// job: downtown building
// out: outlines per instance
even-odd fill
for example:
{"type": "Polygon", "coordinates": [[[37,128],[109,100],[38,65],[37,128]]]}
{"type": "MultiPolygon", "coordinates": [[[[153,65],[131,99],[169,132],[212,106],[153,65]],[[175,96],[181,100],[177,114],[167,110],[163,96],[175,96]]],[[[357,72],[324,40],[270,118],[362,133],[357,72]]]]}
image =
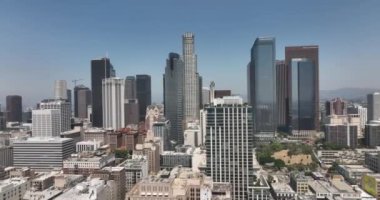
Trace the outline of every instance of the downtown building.
{"type": "Polygon", "coordinates": [[[124,119],[125,115],[124,114],[124,88],[125,86],[124,79],[116,78],[106,78],[108,79],[103,79],[102,83],[103,115],[103,128],[111,128],[115,130],[119,129],[124,127],[125,120],[124,119]]]}
{"type": "Polygon", "coordinates": [[[32,136],[35,137],[59,137],[61,132],[61,114],[60,110],[56,109],[42,109],[38,110],[33,110],[32,113],[32,136]]]}
{"type": "Polygon", "coordinates": [[[151,94],[151,77],[148,75],[143,74],[139,75],[136,75],[136,96],[138,101],[139,111],[139,121],[144,121],[146,114],[146,110],[149,105],[151,105],[151,99],[152,101],[151,94]]]}
{"type": "Polygon", "coordinates": [[[222,99],[215,99],[213,105],[209,105],[204,108],[206,119],[206,141],[205,143],[207,155],[207,161],[206,174],[212,178],[214,182],[225,183],[230,183],[231,187],[232,199],[248,199],[250,192],[251,194],[250,187],[253,182],[253,141],[254,137],[253,130],[253,110],[251,106],[245,105],[240,97],[225,97],[222,99]]]}
{"type": "Polygon", "coordinates": [[[60,111],[60,132],[63,132],[71,130],[71,104],[65,100],[60,100],[56,99],[58,100],[43,100],[40,104],[40,106],[39,106],[41,110],[46,109],[56,109],[60,111]]]}
{"type": "Polygon", "coordinates": [[[92,104],[92,120],[91,120],[93,127],[103,127],[103,108],[102,99],[103,101],[102,94],[102,80],[106,78],[114,77],[115,75],[115,71],[111,63],[109,58],[103,58],[99,59],[91,60],[91,76],[92,104]]]}
{"type": "Polygon", "coordinates": [[[83,85],[78,85],[80,86],[75,86],[74,91],[74,115],[75,117],[83,119],[88,118],[88,108],[91,104],[92,97],[91,96],[91,90],[83,85]]]}
{"type": "Polygon", "coordinates": [[[22,120],[22,97],[18,95],[10,95],[6,96],[6,121],[9,122],[21,122],[22,120]]]}
{"type": "Polygon", "coordinates": [[[289,107],[288,120],[288,130],[296,137],[308,137],[320,129],[319,124],[319,54],[318,56],[319,47],[314,45],[315,46],[293,46],[285,47],[285,62],[288,68],[289,83],[288,98],[289,107]]]}
{"type": "Polygon", "coordinates": [[[369,94],[367,96],[367,121],[369,122],[373,120],[380,120],[380,93],[376,92],[375,93],[369,94]]]}
{"type": "Polygon", "coordinates": [[[247,67],[248,81],[248,103],[252,106],[253,112],[252,111],[254,127],[254,138],[255,142],[273,140],[277,129],[276,98],[276,85],[275,42],[275,38],[257,38],[255,41],[251,50],[251,60],[247,67]]]}
{"type": "Polygon", "coordinates": [[[136,92],[136,80],[135,76],[127,76],[125,80],[125,125],[134,124],[138,124],[139,122],[139,105],[136,92]]]}

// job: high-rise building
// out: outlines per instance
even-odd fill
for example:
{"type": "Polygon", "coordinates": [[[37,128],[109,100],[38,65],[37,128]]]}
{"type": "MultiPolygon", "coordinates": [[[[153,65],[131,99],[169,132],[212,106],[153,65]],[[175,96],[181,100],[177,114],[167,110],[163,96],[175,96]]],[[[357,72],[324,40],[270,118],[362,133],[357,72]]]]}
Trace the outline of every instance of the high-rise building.
{"type": "Polygon", "coordinates": [[[133,76],[127,76],[125,80],[125,99],[135,99],[137,98],[136,89],[137,88],[136,85],[136,78],[133,76]]]}
{"type": "Polygon", "coordinates": [[[67,82],[64,80],[57,80],[55,81],[54,92],[54,98],[57,99],[67,100],[68,98],[67,93],[68,95],[67,88],[67,82]]]}
{"type": "Polygon", "coordinates": [[[119,129],[124,127],[125,120],[124,119],[125,115],[124,114],[124,88],[125,86],[124,79],[116,78],[106,78],[108,79],[103,79],[102,83],[103,111],[103,124],[104,128],[111,128],[115,130],[119,129]]]}
{"type": "Polygon", "coordinates": [[[151,77],[148,75],[136,75],[136,93],[138,101],[139,107],[139,120],[142,121],[145,119],[146,114],[146,110],[147,106],[151,105],[152,98],[151,97],[151,77]]]}
{"type": "Polygon", "coordinates": [[[202,107],[205,105],[210,103],[210,89],[207,87],[203,87],[202,90],[202,107]]]}
{"type": "Polygon", "coordinates": [[[7,116],[6,118],[8,122],[21,122],[22,120],[22,97],[18,95],[8,95],[10,96],[6,96],[6,110],[7,116]]]}
{"type": "Polygon", "coordinates": [[[319,120],[318,110],[316,110],[319,104],[319,100],[316,102],[315,96],[317,87],[315,79],[315,69],[316,65],[312,60],[305,58],[293,58],[290,63],[291,71],[291,91],[289,101],[289,118],[291,119],[289,129],[294,135],[301,134],[304,132],[318,130],[319,124],[314,123],[319,120]],[[317,116],[318,120],[315,119],[317,116]]]}
{"type": "Polygon", "coordinates": [[[74,88],[74,113],[75,117],[80,118],[87,118],[88,114],[87,109],[88,111],[88,106],[91,105],[91,90],[83,85],[79,85],[74,88]]]}
{"type": "Polygon", "coordinates": [[[140,157],[136,157],[127,160],[118,166],[126,168],[125,169],[126,177],[126,192],[129,192],[135,184],[137,184],[139,181],[148,176],[148,166],[146,157],[142,156],[140,157]]]}
{"type": "Polygon", "coordinates": [[[367,96],[367,121],[369,122],[373,120],[380,120],[380,93],[376,92],[375,93],[369,94],[367,96]]]}
{"type": "Polygon", "coordinates": [[[288,91],[289,83],[288,70],[287,65],[286,65],[284,60],[279,60],[281,61],[276,61],[276,92],[277,114],[277,127],[281,130],[286,132],[288,114],[289,110],[288,109],[288,91]]]}
{"type": "Polygon", "coordinates": [[[139,122],[139,107],[138,100],[136,99],[125,99],[125,125],[134,124],[138,124],[139,122]]]}
{"type": "Polygon", "coordinates": [[[206,174],[212,178],[214,182],[226,182],[231,184],[232,188],[232,193],[233,199],[248,199],[249,186],[253,181],[253,135],[254,137],[253,130],[252,110],[251,106],[245,105],[240,97],[225,97],[222,99],[216,99],[213,105],[206,106],[204,110],[206,113],[206,140],[205,144],[207,152],[207,165],[206,174]]]}
{"type": "Polygon", "coordinates": [[[347,115],[347,102],[340,98],[336,98],[329,101],[326,101],[325,104],[326,116],[335,115],[347,115]]]}
{"type": "Polygon", "coordinates": [[[350,114],[355,114],[359,115],[360,119],[360,125],[361,129],[364,129],[367,122],[367,108],[357,104],[354,104],[354,105],[347,107],[347,112],[350,116],[350,114]]]}
{"type": "Polygon", "coordinates": [[[60,124],[61,132],[63,132],[71,130],[71,107],[70,103],[65,100],[45,100],[40,103],[40,109],[56,109],[60,110],[60,119],[61,123],[60,124]]]}
{"type": "Polygon", "coordinates": [[[184,65],[181,59],[179,54],[175,53],[170,53],[168,58],[166,61],[166,65],[164,77],[164,113],[166,118],[170,121],[171,125],[170,134],[169,136],[170,140],[177,142],[175,143],[183,144],[183,135],[184,127],[183,129],[184,121],[184,65]]]}
{"type": "MultiPolygon", "coordinates": [[[[288,67],[289,71],[289,76],[292,78],[289,78],[290,84],[288,92],[289,92],[289,105],[293,104],[292,103],[291,95],[293,95],[293,88],[298,86],[293,84],[293,80],[292,72],[297,73],[292,70],[292,59],[304,59],[308,60],[299,64],[303,64],[308,65],[308,69],[313,71],[302,70],[303,72],[298,73],[300,77],[304,77],[305,79],[300,80],[299,79],[299,83],[306,81],[311,85],[308,86],[304,85],[300,85],[299,89],[305,88],[305,90],[309,89],[310,90],[307,94],[311,95],[314,98],[312,107],[314,106],[312,119],[308,121],[313,120],[313,124],[309,124],[312,122],[308,122],[308,127],[312,127],[313,129],[318,131],[320,129],[319,124],[319,52],[319,47],[315,45],[309,46],[291,46],[285,47],[285,62],[288,67]],[[312,76],[313,83],[310,82],[310,80],[304,80],[312,76]],[[309,74],[307,75],[302,75],[302,73],[309,74]],[[309,65],[314,65],[312,67],[309,65]],[[305,63],[308,62],[309,64],[305,63]]],[[[289,127],[292,122],[289,118],[288,125],[289,127]]],[[[291,107],[288,112],[293,112],[291,107]]],[[[302,95],[300,98],[304,98],[302,95]]]]}
{"type": "Polygon", "coordinates": [[[358,143],[358,135],[357,131],[358,129],[357,125],[343,124],[345,125],[326,124],[328,125],[325,125],[326,132],[325,133],[326,142],[339,146],[343,147],[356,148],[358,143]]]}
{"type": "Polygon", "coordinates": [[[215,90],[214,93],[215,98],[222,98],[226,96],[231,96],[231,90],[215,90]]]}
{"type": "Polygon", "coordinates": [[[32,113],[32,136],[35,137],[60,137],[61,129],[61,114],[60,110],[56,109],[43,109],[39,110],[33,110],[32,113]]]}
{"type": "Polygon", "coordinates": [[[200,97],[199,82],[200,82],[199,75],[197,72],[197,57],[195,53],[194,40],[194,34],[188,32],[182,35],[183,43],[183,51],[184,73],[184,117],[185,121],[190,121],[194,120],[199,119],[199,95],[200,97]]]}
{"type": "Polygon", "coordinates": [[[73,105],[72,102],[72,91],[69,89],[67,89],[67,101],[69,102],[71,106],[73,105]]]}
{"type": "Polygon", "coordinates": [[[374,120],[365,125],[365,133],[364,137],[365,139],[365,143],[367,146],[372,147],[380,146],[380,121],[376,121],[374,120]]]}
{"type": "Polygon", "coordinates": [[[91,62],[91,79],[92,101],[92,125],[95,127],[103,127],[103,117],[102,96],[102,80],[106,78],[114,77],[115,76],[115,72],[109,58],[103,58],[99,59],[93,60],[91,62]]]}
{"type": "Polygon", "coordinates": [[[276,117],[276,89],[275,56],[275,38],[257,38],[255,41],[251,50],[251,61],[248,67],[248,101],[251,106],[252,104],[253,111],[253,115],[255,136],[255,140],[262,140],[273,139],[275,135],[277,122],[276,117]]]}

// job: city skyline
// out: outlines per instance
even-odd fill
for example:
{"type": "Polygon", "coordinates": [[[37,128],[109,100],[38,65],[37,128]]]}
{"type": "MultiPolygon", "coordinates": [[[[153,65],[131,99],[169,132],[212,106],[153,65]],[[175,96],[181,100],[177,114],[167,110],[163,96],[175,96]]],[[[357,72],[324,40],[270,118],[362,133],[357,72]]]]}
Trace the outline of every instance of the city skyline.
{"type": "Polygon", "coordinates": [[[53,80],[67,80],[69,90],[74,88],[71,79],[83,79],[80,84],[91,86],[90,61],[108,55],[121,78],[136,74],[148,74],[152,76],[152,102],[162,103],[163,97],[161,76],[164,71],[166,57],[169,52],[181,52],[180,38],[183,33],[190,31],[194,33],[197,39],[198,70],[203,78],[203,86],[208,86],[211,81],[215,81],[219,89],[230,89],[234,93],[246,97],[246,88],[245,68],[249,58],[249,50],[256,37],[265,36],[272,36],[276,38],[276,59],[284,59],[284,46],[301,45],[320,45],[320,89],[332,89],[348,87],[376,88],[377,81],[375,74],[379,41],[375,40],[380,31],[379,23],[373,23],[373,19],[379,18],[380,14],[375,11],[380,2],[372,1],[360,1],[308,2],[296,1],[284,2],[274,1],[263,3],[243,1],[239,4],[223,1],[216,5],[212,1],[202,4],[202,8],[198,7],[196,2],[192,5],[184,5],[178,2],[151,2],[147,7],[144,3],[120,2],[113,4],[108,4],[97,1],[75,2],[77,6],[64,2],[54,3],[46,1],[34,2],[10,2],[4,2],[0,9],[0,22],[7,31],[0,34],[0,74],[5,75],[0,78],[0,103],[5,106],[5,96],[15,94],[23,96],[24,106],[33,106],[42,99],[53,97],[53,80]],[[113,15],[106,16],[96,14],[104,10],[112,10],[113,15]],[[354,73],[358,81],[354,83],[350,80],[354,73]],[[143,11],[150,14],[143,17],[138,14],[143,11]],[[237,81],[231,82],[222,81],[230,78],[237,81]],[[195,9],[197,15],[190,15],[195,9]],[[341,76],[343,70],[348,76],[341,76]],[[106,31],[98,31],[103,27],[106,31]],[[77,20],[78,16],[84,19],[77,20]]]}

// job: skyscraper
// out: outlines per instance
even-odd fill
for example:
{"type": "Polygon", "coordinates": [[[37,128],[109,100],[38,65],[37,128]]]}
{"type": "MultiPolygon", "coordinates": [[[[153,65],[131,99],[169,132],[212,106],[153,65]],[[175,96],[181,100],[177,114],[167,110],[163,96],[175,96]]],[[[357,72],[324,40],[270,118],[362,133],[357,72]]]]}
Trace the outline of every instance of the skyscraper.
{"type": "Polygon", "coordinates": [[[103,124],[104,128],[111,128],[115,130],[119,129],[124,127],[125,120],[124,119],[125,115],[124,114],[124,91],[125,84],[124,79],[116,78],[107,78],[102,81],[103,115],[103,124]]]}
{"type": "MultiPolygon", "coordinates": [[[[310,64],[314,65],[312,72],[308,72],[304,71],[299,73],[301,77],[303,73],[307,73],[311,76],[313,76],[312,80],[315,81],[309,86],[305,86],[313,89],[312,94],[313,98],[314,98],[313,102],[314,110],[313,117],[312,117],[314,121],[312,126],[317,131],[320,129],[319,124],[319,52],[319,47],[315,45],[311,45],[309,46],[293,46],[285,47],[285,62],[289,70],[292,70],[292,59],[296,58],[301,59],[305,59],[309,60],[310,64]]],[[[291,85],[289,88],[289,98],[291,98],[292,90],[295,86],[291,85]]],[[[292,76],[293,71],[289,71],[289,76],[292,76]]],[[[291,99],[289,99],[289,106],[291,103],[291,99]]],[[[289,80],[293,81],[293,78],[289,78],[289,80]]],[[[291,108],[289,108],[289,112],[292,112],[291,108]]],[[[291,122],[289,119],[289,126],[291,122]]],[[[300,84],[302,81],[300,79],[300,84]]]]}
{"type": "Polygon", "coordinates": [[[325,102],[326,116],[335,115],[347,115],[347,102],[343,100],[340,98],[336,98],[325,102]]]}
{"type": "Polygon", "coordinates": [[[272,140],[275,134],[277,121],[276,118],[276,89],[275,56],[275,38],[257,38],[251,50],[251,61],[248,67],[248,94],[249,98],[248,101],[251,106],[252,104],[253,113],[255,140],[272,140]]]}
{"type": "Polygon", "coordinates": [[[164,77],[164,109],[165,117],[170,121],[171,125],[170,134],[169,136],[170,140],[178,142],[179,144],[183,144],[183,135],[184,127],[183,129],[184,111],[184,65],[181,59],[179,54],[175,53],[170,53],[168,58],[166,61],[166,65],[164,77]]]}
{"type": "Polygon", "coordinates": [[[282,61],[276,61],[276,92],[277,114],[277,128],[278,128],[283,131],[286,131],[288,114],[289,110],[288,109],[288,102],[289,98],[288,97],[289,83],[288,70],[287,65],[286,65],[284,60],[280,60],[282,61]]]}
{"type": "Polygon", "coordinates": [[[95,127],[103,127],[103,118],[102,97],[102,80],[106,78],[114,77],[115,76],[115,72],[109,58],[103,58],[99,59],[93,60],[91,62],[91,78],[92,100],[92,125],[95,127]]]}
{"type": "Polygon", "coordinates": [[[10,95],[6,97],[6,109],[7,115],[6,120],[9,122],[22,122],[22,97],[18,95],[10,95]]]}
{"type": "Polygon", "coordinates": [[[74,111],[75,117],[80,118],[87,118],[88,116],[88,112],[87,112],[89,104],[90,106],[91,104],[91,90],[83,85],[79,85],[74,88],[74,103],[75,103],[74,107],[74,111]]]}
{"type": "Polygon", "coordinates": [[[62,99],[66,100],[68,99],[67,92],[67,82],[64,80],[57,80],[55,81],[54,94],[54,98],[57,99],[62,99]]]}
{"type": "Polygon", "coordinates": [[[137,124],[140,120],[139,103],[137,98],[136,89],[137,89],[136,84],[136,80],[135,76],[127,76],[125,80],[125,125],[133,124],[137,124]]]}
{"type": "Polygon", "coordinates": [[[60,137],[61,129],[61,121],[60,110],[56,109],[42,109],[40,110],[33,110],[32,113],[32,136],[35,137],[47,137],[45,138],[54,137],[60,137]]]}
{"type": "Polygon", "coordinates": [[[318,106],[318,102],[315,98],[316,93],[315,91],[317,87],[315,79],[315,65],[313,61],[309,59],[303,58],[295,58],[291,60],[291,92],[289,104],[290,118],[291,120],[289,130],[291,130],[293,134],[299,134],[306,131],[310,131],[317,130],[318,124],[315,124],[316,118],[314,117],[318,117],[316,108],[318,106]]]}
{"type": "Polygon", "coordinates": [[[72,101],[72,91],[69,89],[67,89],[67,101],[71,104],[69,105],[73,106],[72,101]]]}
{"type": "Polygon", "coordinates": [[[205,143],[207,155],[207,163],[206,174],[212,178],[214,182],[226,182],[231,184],[233,199],[248,199],[248,193],[249,187],[253,182],[253,129],[252,110],[251,106],[245,105],[240,97],[225,97],[222,99],[216,99],[214,104],[207,105],[203,111],[205,111],[206,120],[206,141],[205,143]]]}
{"type": "Polygon", "coordinates": [[[183,51],[184,73],[184,115],[185,121],[189,121],[199,119],[199,107],[200,103],[199,102],[200,98],[199,97],[200,93],[199,88],[199,75],[197,72],[197,57],[195,53],[194,42],[194,34],[188,32],[182,35],[183,43],[183,51]]]}
{"type": "Polygon", "coordinates": [[[60,124],[61,132],[63,132],[71,130],[71,107],[70,103],[65,100],[45,100],[40,103],[40,109],[56,109],[60,110],[60,124]]]}
{"type": "Polygon", "coordinates": [[[133,76],[127,76],[125,80],[125,99],[135,99],[137,98],[136,91],[136,78],[133,76]]]}
{"type": "Polygon", "coordinates": [[[139,120],[142,121],[145,119],[146,112],[147,106],[151,105],[151,77],[148,75],[136,75],[136,91],[139,107],[139,120]]]}
{"type": "Polygon", "coordinates": [[[380,93],[376,92],[375,93],[369,94],[367,96],[367,121],[369,122],[373,120],[380,120],[380,93]]]}

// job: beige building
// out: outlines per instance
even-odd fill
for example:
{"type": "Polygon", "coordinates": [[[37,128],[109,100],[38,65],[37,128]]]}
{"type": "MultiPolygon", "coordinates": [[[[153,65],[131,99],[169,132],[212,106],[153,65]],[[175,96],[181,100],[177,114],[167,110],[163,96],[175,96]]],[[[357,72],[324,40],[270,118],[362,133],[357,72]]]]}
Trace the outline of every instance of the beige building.
{"type": "Polygon", "coordinates": [[[23,196],[29,188],[28,185],[29,185],[27,179],[21,178],[10,178],[12,179],[8,179],[1,181],[0,182],[0,200],[17,200],[22,199],[23,196]]]}
{"type": "Polygon", "coordinates": [[[213,200],[211,199],[227,200],[231,199],[230,185],[226,183],[213,183],[211,177],[208,177],[201,173],[194,172],[189,168],[176,167],[170,172],[165,170],[161,171],[155,176],[150,176],[143,179],[131,189],[131,191],[127,193],[126,200],[148,200],[152,199],[159,200],[185,200],[189,199],[193,200],[204,199],[213,200]]]}
{"type": "Polygon", "coordinates": [[[137,144],[134,152],[132,153],[135,155],[142,155],[147,157],[148,163],[148,173],[152,174],[156,174],[160,169],[160,144],[159,140],[151,140],[147,141],[143,144],[137,144]]]}
{"type": "Polygon", "coordinates": [[[122,200],[125,198],[126,182],[126,176],[124,167],[104,167],[104,168],[100,170],[96,170],[96,171],[92,173],[91,178],[99,178],[102,180],[109,181],[111,180],[115,182],[116,186],[113,190],[111,194],[112,200],[122,200]]]}

